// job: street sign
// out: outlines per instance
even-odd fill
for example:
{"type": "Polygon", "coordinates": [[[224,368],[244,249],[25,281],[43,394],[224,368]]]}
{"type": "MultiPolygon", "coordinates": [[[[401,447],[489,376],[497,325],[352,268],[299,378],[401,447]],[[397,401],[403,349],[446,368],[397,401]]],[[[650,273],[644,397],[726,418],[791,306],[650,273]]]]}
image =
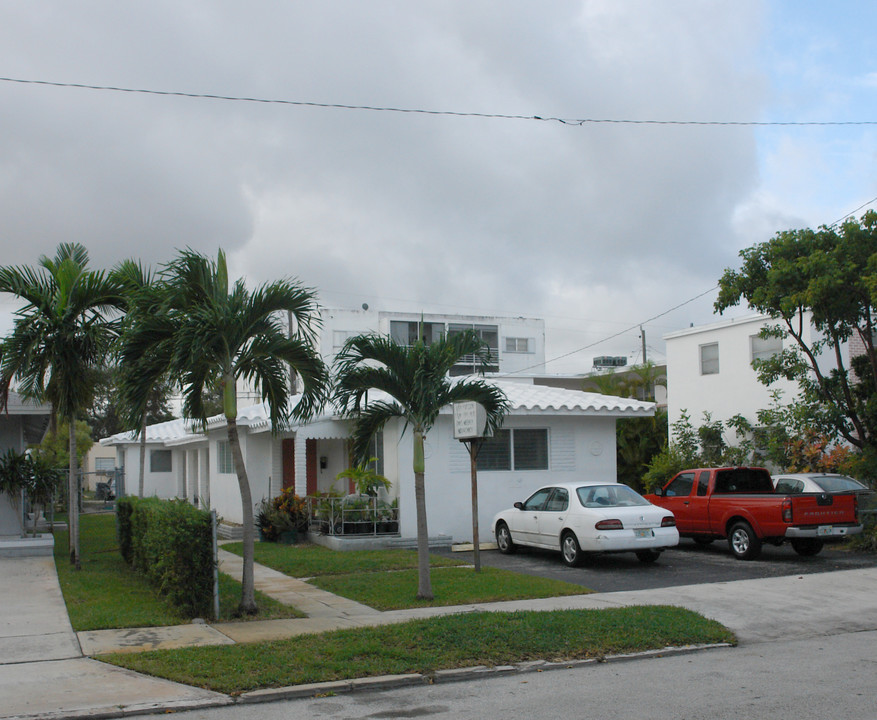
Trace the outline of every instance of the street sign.
{"type": "Polygon", "coordinates": [[[474,401],[453,403],[454,419],[454,438],[460,440],[478,438],[483,436],[487,419],[484,407],[474,401]]]}

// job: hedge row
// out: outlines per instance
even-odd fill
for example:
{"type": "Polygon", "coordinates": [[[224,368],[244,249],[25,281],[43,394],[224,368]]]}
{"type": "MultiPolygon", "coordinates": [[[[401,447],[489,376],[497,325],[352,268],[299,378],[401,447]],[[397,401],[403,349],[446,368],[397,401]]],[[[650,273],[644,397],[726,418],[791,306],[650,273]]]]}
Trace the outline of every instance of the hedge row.
{"type": "Polygon", "coordinates": [[[209,617],[213,612],[214,561],[213,556],[211,518],[208,512],[197,509],[184,500],[161,500],[153,498],[124,497],[117,502],[117,528],[120,551],[124,560],[137,571],[145,575],[165,598],[187,617],[209,617]]]}

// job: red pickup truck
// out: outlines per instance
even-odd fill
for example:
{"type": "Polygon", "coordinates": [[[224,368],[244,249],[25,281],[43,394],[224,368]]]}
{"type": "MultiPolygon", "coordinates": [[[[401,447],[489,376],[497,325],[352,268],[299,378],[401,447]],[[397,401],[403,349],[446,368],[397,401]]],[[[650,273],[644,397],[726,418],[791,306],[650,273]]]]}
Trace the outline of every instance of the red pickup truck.
{"type": "Polygon", "coordinates": [[[738,559],[751,560],[760,554],[763,541],[779,545],[787,539],[798,554],[806,556],[819,554],[825,541],[859,533],[863,530],[858,517],[857,496],[853,493],[788,494],[775,492],[769,472],[763,468],[734,467],[684,470],[653,494],[645,496],[649,501],[674,513],[677,528],[681,536],[693,538],[698,543],[707,544],[718,538],[727,538],[730,550],[738,559]]]}

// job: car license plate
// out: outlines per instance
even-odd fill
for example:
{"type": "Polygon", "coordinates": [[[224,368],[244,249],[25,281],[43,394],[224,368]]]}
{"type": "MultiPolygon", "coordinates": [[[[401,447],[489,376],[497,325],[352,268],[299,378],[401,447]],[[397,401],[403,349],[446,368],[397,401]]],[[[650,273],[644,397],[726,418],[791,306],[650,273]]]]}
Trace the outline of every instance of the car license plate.
{"type": "Polygon", "coordinates": [[[817,532],[818,535],[831,535],[833,532],[833,526],[819,526],[817,532]]]}
{"type": "Polygon", "coordinates": [[[644,538],[653,537],[653,531],[650,529],[635,529],[634,532],[636,538],[644,538]]]}

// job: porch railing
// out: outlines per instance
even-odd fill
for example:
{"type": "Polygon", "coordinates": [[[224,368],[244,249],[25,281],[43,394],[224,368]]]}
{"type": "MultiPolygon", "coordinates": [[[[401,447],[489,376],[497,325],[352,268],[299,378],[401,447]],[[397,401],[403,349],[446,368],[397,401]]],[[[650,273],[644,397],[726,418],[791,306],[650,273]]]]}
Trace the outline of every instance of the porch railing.
{"type": "Polygon", "coordinates": [[[399,510],[397,506],[368,496],[326,497],[306,496],[310,531],[328,535],[346,536],[363,535],[391,535],[399,533],[399,510]]]}

